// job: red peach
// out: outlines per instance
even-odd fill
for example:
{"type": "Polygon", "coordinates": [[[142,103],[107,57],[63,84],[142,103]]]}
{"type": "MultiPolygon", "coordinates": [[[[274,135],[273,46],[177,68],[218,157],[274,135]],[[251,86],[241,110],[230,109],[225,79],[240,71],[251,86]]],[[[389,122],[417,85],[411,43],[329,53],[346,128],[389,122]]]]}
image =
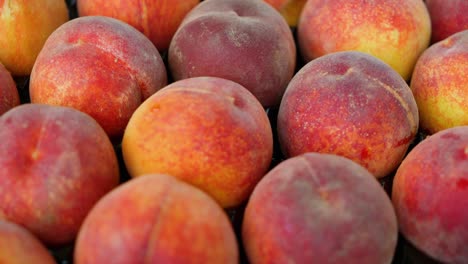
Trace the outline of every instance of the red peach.
{"type": "Polygon", "coordinates": [[[416,145],[403,161],[396,173],[393,184],[392,200],[395,208],[401,233],[417,248],[428,255],[444,263],[468,263],[468,252],[466,246],[468,242],[468,126],[460,126],[439,131],[416,145]]]}
{"type": "Polygon", "coordinates": [[[2,220],[0,218],[0,263],[7,264],[24,264],[28,263],[41,264],[52,264],[56,263],[44,245],[28,231],[24,228],[11,222],[2,220]]]}
{"type": "Polygon", "coordinates": [[[134,177],[150,173],[165,173],[175,176],[196,186],[207,192],[224,207],[234,207],[245,201],[256,184],[268,170],[272,157],[273,141],[271,127],[266,113],[256,98],[242,86],[229,80],[213,77],[197,77],[174,82],[156,93],[147,100],[135,111],[126,128],[122,143],[123,158],[130,175],[134,177]]]}
{"type": "Polygon", "coordinates": [[[374,57],[361,52],[351,51],[344,51],[323,56],[310,62],[299,71],[290,83],[283,98],[279,109],[277,125],[279,142],[285,156],[290,157],[309,152],[331,153],[346,157],[362,165],[377,177],[387,176],[397,168],[418,131],[418,112],[416,103],[410,89],[404,80],[388,65],[374,57]]]}
{"type": "Polygon", "coordinates": [[[165,66],[159,53],[152,43],[141,33],[127,24],[116,19],[105,17],[84,17],[71,20],[56,30],[48,39],[39,55],[32,71],[30,83],[31,102],[72,107],[90,115],[100,124],[112,139],[119,139],[122,135],[126,125],[133,111],[148,97],[167,83],[166,71],[165,66]]]}
{"type": "Polygon", "coordinates": [[[468,1],[464,0],[426,0],[425,2],[430,15],[432,29],[431,42],[434,43],[438,42],[456,33],[461,31],[468,30],[468,1]]]}
{"type": "Polygon", "coordinates": [[[105,0],[79,0],[77,3],[78,14],[81,16],[91,16],[98,15],[116,18],[129,24],[137,29],[149,38],[160,52],[166,51],[173,36],[186,14],[201,1],[199,0],[162,0],[152,1],[130,0],[111,1],[105,0]]]}
{"type": "Polygon", "coordinates": [[[296,50],[292,33],[283,17],[273,8],[265,2],[256,0],[206,0],[194,8],[185,18],[174,36],[169,48],[168,58],[169,66],[175,80],[179,80],[192,77],[207,76],[219,77],[237,82],[253,93],[264,107],[274,106],[278,105],[286,87],[294,73],[296,61],[296,50]]]}
{"type": "Polygon", "coordinates": [[[238,250],[234,233],[226,214],[216,202],[202,191],[171,176],[160,174],[153,174],[130,180],[101,199],[88,215],[81,229],[76,244],[74,258],[76,264],[93,263],[108,263],[110,255],[113,263],[238,263],[238,250]]]}
{"type": "Polygon", "coordinates": [[[4,64],[0,63],[0,116],[7,111],[14,107],[19,105],[20,101],[18,91],[15,82],[10,73],[3,65],[4,64]]]}
{"type": "Polygon", "coordinates": [[[118,184],[119,180],[119,171],[116,155],[109,139],[101,127],[89,116],[72,108],[34,104],[23,104],[12,109],[0,117],[0,193],[0,216],[25,227],[41,240],[49,245],[66,244],[74,239],[83,220],[90,209],[98,199],[118,184]]]}
{"type": "Polygon", "coordinates": [[[53,31],[69,19],[67,7],[64,0],[36,0],[32,1],[26,0],[0,0],[0,61],[15,76],[30,74],[36,59],[46,40],[53,31]]]}
{"type": "Polygon", "coordinates": [[[388,64],[402,76],[405,80],[409,80],[418,56],[429,46],[431,31],[431,24],[429,14],[423,1],[419,0],[376,0],[372,1],[352,0],[309,0],[305,5],[299,21],[297,34],[301,53],[305,60],[309,61],[320,56],[334,52],[351,50],[365,52],[382,60],[388,64]]]}
{"type": "Polygon", "coordinates": [[[250,263],[357,263],[362,264],[391,263],[396,248],[398,231],[396,217],[390,199],[378,182],[367,170],[348,159],[330,154],[307,153],[284,161],[271,170],[256,186],[247,205],[242,226],[242,237],[250,263]]]}
{"type": "Polygon", "coordinates": [[[418,106],[420,118],[420,125],[423,130],[430,134],[455,126],[468,125],[468,29],[467,30],[457,33],[442,41],[434,44],[425,51],[418,60],[411,81],[411,88],[418,106]]]}

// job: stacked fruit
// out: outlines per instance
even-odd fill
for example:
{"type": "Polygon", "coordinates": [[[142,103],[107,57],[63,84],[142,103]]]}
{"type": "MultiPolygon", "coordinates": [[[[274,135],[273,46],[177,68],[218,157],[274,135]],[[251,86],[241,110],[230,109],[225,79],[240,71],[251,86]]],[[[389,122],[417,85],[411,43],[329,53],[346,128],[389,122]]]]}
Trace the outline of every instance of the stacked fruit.
{"type": "Polygon", "coordinates": [[[468,3],[464,0],[382,0],[374,1],[352,0],[162,0],[158,1],[54,0],[0,0],[0,221],[0,263],[50,263],[63,260],[79,263],[318,263],[468,263],[468,108],[468,3]]]}

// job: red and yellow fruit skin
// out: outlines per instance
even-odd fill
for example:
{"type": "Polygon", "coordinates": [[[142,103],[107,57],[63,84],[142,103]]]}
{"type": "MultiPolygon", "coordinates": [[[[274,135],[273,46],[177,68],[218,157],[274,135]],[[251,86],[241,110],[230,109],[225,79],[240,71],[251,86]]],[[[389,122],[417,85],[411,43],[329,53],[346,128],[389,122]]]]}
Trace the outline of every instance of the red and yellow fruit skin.
{"type": "Polygon", "coordinates": [[[15,76],[25,76],[30,74],[36,59],[46,40],[52,32],[69,19],[67,7],[65,1],[61,0],[36,0],[32,1],[24,0],[0,0],[0,62],[15,76]]]}
{"type": "Polygon", "coordinates": [[[7,111],[16,106],[20,105],[20,100],[17,88],[15,82],[10,73],[3,65],[4,64],[0,63],[0,116],[7,111]]]}
{"type": "Polygon", "coordinates": [[[308,0],[304,7],[299,21],[297,35],[302,56],[306,62],[326,54],[339,51],[353,50],[367,53],[384,61],[400,74],[405,80],[409,80],[418,57],[429,45],[431,33],[430,17],[425,5],[421,0],[389,0],[384,1],[338,0],[308,0]]]}
{"type": "Polygon", "coordinates": [[[256,98],[242,86],[229,80],[213,77],[196,77],[175,82],[154,94],[137,109],[128,124],[122,142],[123,157],[127,168],[132,177],[150,173],[165,173],[175,176],[196,186],[207,192],[224,207],[231,207],[239,205],[246,200],[256,184],[267,171],[272,158],[273,140],[271,127],[266,113],[256,98]]]}
{"type": "Polygon", "coordinates": [[[81,223],[92,206],[106,193],[116,186],[119,181],[119,171],[117,159],[113,146],[105,133],[98,123],[89,116],[72,108],[35,104],[23,104],[12,109],[0,117],[0,183],[0,217],[24,226],[43,242],[49,245],[59,245],[72,242],[75,238],[81,223]]]}
{"type": "Polygon", "coordinates": [[[28,263],[43,264],[52,264],[56,263],[55,261],[44,245],[26,229],[18,225],[8,221],[2,220],[0,217],[0,263],[11,264],[24,264],[28,263]]]}
{"type": "Polygon", "coordinates": [[[396,248],[398,231],[396,217],[389,197],[371,174],[361,166],[345,158],[329,154],[307,153],[284,161],[271,170],[257,185],[248,202],[243,220],[242,237],[250,263],[368,263],[391,263],[396,248]]]}
{"type": "Polygon", "coordinates": [[[455,126],[468,125],[468,75],[466,74],[468,71],[468,30],[466,30],[455,34],[442,41],[432,45],[422,54],[417,63],[411,81],[411,88],[418,106],[420,117],[420,123],[421,129],[430,134],[455,126]]]}
{"type": "Polygon", "coordinates": [[[99,0],[78,0],[77,7],[79,16],[104,16],[116,18],[129,24],[147,36],[161,53],[166,52],[173,36],[183,19],[196,5],[200,3],[200,0],[159,0],[155,1],[141,0],[121,0],[117,1],[99,0]]]}
{"type": "Polygon", "coordinates": [[[31,102],[72,107],[90,115],[100,124],[111,138],[116,141],[120,140],[129,119],[135,109],[149,96],[167,84],[167,73],[161,57],[154,45],[141,33],[124,22],[108,17],[81,17],[69,21],[54,32],[48,39],[37,59],[32,72],[30,82],[30,92],[31,102]]]}
{"type": "Polygon", "coordinates": [[[429,12],[431,20],[432,31],[431,38],[431,43],[435,43],[441,41],[450,36],[454,34],[468,29],[468,16],[466,15],[468,12],[468,1],[464,0],[453,0],[449,1],[441,0],[425,0],[425,3],[429,12]]]}
{"type": "Polygon", "coordinates": [[[459,126],[438,132],[427,138],[414,147],[404,160],[398,169],[393,182],[392,200],[397,214],[400,231],[414,246],[431,257],[446,263],[468,263],[468,254],[466,247],[468,240],[468,190],[468,126],[459,126]]]}
{"type": "Polygon", "coordinates": [[[210,197],[202,191],[171,176],[160,174],[151,174],[130,180],[101,199],[88,215],[80,231],[75,248],[74,260],[76,264],[93,263],[107,263],[111,255],[113,263],[220,263],[233,264],[239,262],[238,249],[234,232],[227,216],[220,206],[210,197]]]}
{"type": "Polygon", "coordinates": [[[308,152],[330,153],[346,157],[362,165],[378,178],[386,176],[395,170],[403,158],[409,146],[418,131],[418,111],[416,103],[410,89],[403,79],[387,65],[374,57],[361,52],[351,51],[346,51],[326,55],[312,61],[305,65],[294,77],[287,88],[279,109],[277,125],[278,138],[283,154],[287,157],[292,157],[308,152]]]}

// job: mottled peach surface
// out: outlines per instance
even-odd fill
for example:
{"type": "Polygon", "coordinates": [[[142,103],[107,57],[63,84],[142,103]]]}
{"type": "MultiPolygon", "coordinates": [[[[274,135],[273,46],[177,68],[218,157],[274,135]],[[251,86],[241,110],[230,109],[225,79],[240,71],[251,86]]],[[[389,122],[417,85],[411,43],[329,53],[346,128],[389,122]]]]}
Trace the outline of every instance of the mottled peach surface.
{"type": "Polygon", "coordinates": [[[398,231],[396,217],[389,198],[381,186],[367,170],[346,158],[328,154],[308,153],[284,161],[271,170],[259,183],[254,190],[247,205],[242,226],[242,237],[250,263],[357,263],[362,264],[391,263],[396,247],[398,231]]]}
{"type": "Polygon", "coordinates": [[[431,42],[434,43],[443,40],[448,37],[456,33],[464,30],[468,30],[468,1],[464,0],[425,0],[426,5],[430,15],[431,21],[432,31],[431,42]]]}
{"type": "Polygon", "coordinates": [[[401,75],[405,80],[409,80],[418,57],[429,45],[431,31],[430,16],[422,0],[379,0],[373,1],[351,0],[309,0],[305,5],[299,21],[297,34],[302,56],[308,61],[323,55],[338,51],[352,50],[361,51],[375,56],[387,63],[401,75]]]}
{"type": "Polygon", "coordinates": [[[34,104],[23,104],[0,116],[0,217],[24,226],[41,240],[49,245],[61,244],[70,242],[74,239],[85,216],[97,200],[119,183],[119,173],[117,159],[112,145],[102,128],[89,116],[71,108],[34,104]]]}
{"type": "Polygon", "coordinates": [[[40,241],[24,228],[11,222],[0,219],[0,263],[5,264],[25,264],[29,263],[40,264],[52,264],[56,263],[51,255],[40,241]]]}
{"type": "Polygon", "coordinates": [[[171,72],[175,80],[201,76],[210,76],[228,79],[240,84],[252,92],[265,107],[278,105],[285,88],[293,75],[296,63],[296,50],[293,35],[284,18],[272,7],[263,1],[247,0],[242,1],[234,0],[223,0],[219,1],[207,0],[198,5],[188,14],[175,34],[169,48],[168,59],[171,72]]]}
{"type": "Polygon", "coordinates": [[[377,177],[382,177],[387,175],[397,168],[418,130],[418,115],[417,106],[410,89],[403,79],[385,63],[367,54],[353,51],[346,51],[323,56],[310,62],[299,71],[290,83],[283,98],[279,109],[277,126],[279,142],[284,155],[290,157],[309,152],[331,153],[344,156],[362,165],[377,177]]]}
{"type": "Polygon", "coordinates": [[[137,29],[150,39],[160,52],[166,51],[173,36],[181,22],[187,13],[201,1],[199,0],[160,0],[154,1],[142,0],[121,0],[117,1],[99,0],[79,0],[77,3],[78,12],[80,16],[89,16],[98,15],[112,17],[128,23],[137,29]]]}
{"type": "Polygon", "coordinates": [[[19,94],[14,81],[9,71],[5,68],[0,61],[0,116],[7,111],[16,106],[20,104],[19,94]]]}
{"type": "Polygon", "coordinates": [[[238,250],[234,233],[226,214],[213,199],[198,189],[171,176],[160,174],[152,174],[130,180],[101,199],[87,217],[79,234],[76,244],[74,258],[76,264],[91,263],[108,263],[109,259],[114,263],[225,263],[238,263],[238,250]]]}
{"type": "Polygon", "coordinates": [[[154,45],[141,33],[127,24],[115,19],[106,17],[83,17],[69,21],[54,32],[47,41],[34,66],[30,82],[30,94],[32,102],[73,107],[90,115],[100,124],[111,138],[120,138],[129,119],[135,109],[147,98],[156,91],[167,84],[166,69],[161,57],[154,45]]]}
{"type": "Polygon", "coordinates": [[[254,96],[243,87],[231,81],[214,77],[196,77],[175,82],[154,94],[137,109],[128,124],[122,142],[122,150],[126,166],[131,176],[135,177],[149,173],[166,173],[177,177],[202,189],[211,195],[224,207],[236,206],[245,201],[255,185],[267,171],[272,158],[273,139],[270,124],[266,113],[254,96]]]}
{"type": "Polygon", "coordinates": [[[0,61],[15,76],[30,74],[36,59],[46,40],[53,31],[69,19],[66,4],[64,0],[36,0],[32,1],[26,0],[0,0],[0,61]]]}
{"type": "Polygon", "coordinates": [[[417,63],[411,81],[411,87],[419,109],[421,128],[430,134],[455,126],[468,125],[468,30],[457,33],[446,39],[431,46],[422,54],[417,63]]]}
{"type": "Polygon", "coordinates": [[[414,148],[403,161],[396,174],[393,184],[392,200],[397,214],[400,230],[405,237],[419,249],[428,255],[445,263],[468,263],[468,252],[466,246],[468,242],[468,126],[460,126],[441,131],[425,139],[414,148]]]}

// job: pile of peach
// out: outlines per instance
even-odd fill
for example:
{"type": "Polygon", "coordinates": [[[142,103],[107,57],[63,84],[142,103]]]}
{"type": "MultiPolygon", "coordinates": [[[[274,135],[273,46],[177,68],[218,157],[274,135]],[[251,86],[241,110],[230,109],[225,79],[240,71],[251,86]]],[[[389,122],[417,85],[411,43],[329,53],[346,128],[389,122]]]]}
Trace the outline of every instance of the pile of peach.
{"type": "Polygon", "coordinates": [[[54,263],[53,251],[71,244],[73,263],[397,263],[397,244],[404,239],[433,262],[468,263],[468,51],[468,2],[464,0],[386,0],[370,1],[348,0],[169,0],[152,1],[65,0],[0,0],[0,263],[54,263]],[[393,184],[389,194],[378,181],[389,178],[393,184]],[[227,212],[237,212],[240,222],[238,228],[227,212]],[[18,86],[19,80],[27,80],[25,87],[18,86]]]}

